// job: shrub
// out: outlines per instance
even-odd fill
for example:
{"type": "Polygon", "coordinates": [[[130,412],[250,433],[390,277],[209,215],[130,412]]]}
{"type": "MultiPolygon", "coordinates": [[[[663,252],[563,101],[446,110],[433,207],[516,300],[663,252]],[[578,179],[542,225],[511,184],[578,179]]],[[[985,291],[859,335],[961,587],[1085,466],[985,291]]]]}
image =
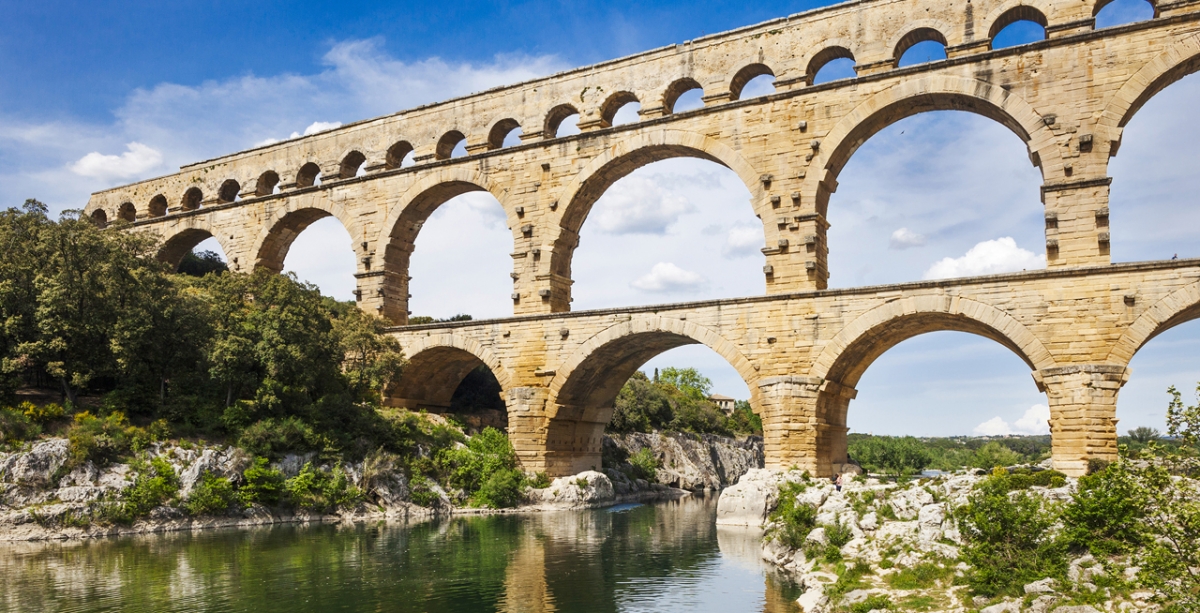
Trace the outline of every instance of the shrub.
{"type": "Polygon", "coordinates": [[[1058,471],[1048,470],[1033,472],[1028,469],[1017,469],[1007,474],[1010,490],[1023,490],[1035,486],[1057,488],[1066,485],[1066,475],[1058,471]]]}
{"type": "Polygon", "coordinates": [[[22,412],[11,408],[1,408],[0,413],[0,445],[14,445],[33,438],[41,433],[41,428],[22,412]]]}
{"type": "Polygon", "coordinates": [[[934,562],[924,562],[910,568],[904,568],[886,577],[888,585],[896,589],[907,590],[932,588],[939,580],[952,577],[955,572],[953,568],[940,565],[934,562]]]}
{"type": "Polygon", "coordinates": [[[1063,510],[1063,540],[1068,547],[1077,552],[1087,551],[1098,556],[1114,555],[1127,552],[1147,541],[1142,525],[1145,515],[1146,504],[1125,464],[1115,462],[1100,472],[1080,478],[1077,489],[1063,510]]]}
{"type": "Polygon", "coordinates": [[[37,405],[28,401],[24,401],[16,408],[20,411],[34,423],[43,424],[62,418],[64,414],[64,408],[59,404],[55,403],[51,403],[43,405],[37,405]]]}
{"type": "Polygon", "coordinates": [[[298,507],[321,513],[332,513],[340,507],[348,506],[358,503],[362,498],[362,492],[350,484],[346,475],[338,465],[330,471],[321,470],[314,467],[312,463],[307,462],[296,477],[286,480],[285,485],[289,500],[298,507]]]}
{"type": "Polygon", "coordinates": [[[419,506],[429,508],[439,505],[441,498],[432,488],[429,479],[421,475],[415,475],[409,480],[410,500],[419,506]]]}
{"type": "Polygon", "coordinates": [[[780,484],[778,491],[778,504],[769,517],[770,521],[774,522],[778,525],[772,530],[772,536],[790,548],[797,549],[803,546],[806,537],[816,525],[817,508],[812,505],[799,502],[796,497],[807,489],[807,485],[800,483],[789,483],[780,484]]]}
{"type": "Polygon", "coordinates": [[[632,477],[643,479],[649,482],[655,482],[659,465],[657,459],[650,448],[642,448],[627,459],[632,468],[632,477]]]}
{"type": "Polygon", "coordinates": [[[551,486],[551,480],[545,472],[537,472],[533,477],[528,480],[527,485],[536,489],[542,489],[551,486]]]}
{"type": "Polygon", "coordinates": [[[100,465],[104,465],[131,452],[140,452],[152,443],[165,438],[169,435],[169,427],[164,420],[159,420],[144,428],[130,425],[124,414],[119,411],[100,417],[85,411],[74,415],[74,424],[68,432],[69,447],[71,455],[71,465],[78,465],[88,461],[100,465]]]}
{"type": "Polygon", "coordinates": [[[1023,461],[1023,456],[998,442],[991,441],[975,451],[970,461],[972,467],[990,470],[996,467],[1010,466],[1023,461]]]}
{"type": "Polygon", "coordinates": [[[852,604],[849,608],[850,613],[868,613],[874,610],[892,610],[894,608],[889,596],[886,595],[872,594],[862,601],[852,604]]]}
{"type": "Polygon", "coordinates": [[[278,504],[282,499],[285,489],[285,478],[281,471],[269,467],[267,458],[258,456],[252,466],[246,469],[243,474],[244,482],[239,491],[242,500],[246,503],[257,503],[270,506],[278,504]]]}
{"type": "Polygon", "coordinates": [[[268,418],[254,423],[245,428],[238,440],[238,446],[254,455],[274,459],[278,459],[288,452],[299,451],[307,451],[313,449],[313,443],[317,438],[311,428],[297,417],[288,417],[279,420],[268,418]]]}
{"type": "Polygon", "coordinates": [[[839,517],[834,524],[828,524],[824,525],[826,537],[830,545],[838,549],[840,549],[853,539],[853,532],[849,525],[844,524],[839,517]]]}
{"type": "Polygon", "coordinates": [[[232,508],[241,506],[241,500],[233,485],[227,478],[215,476],[210,471],[204,471],[200,482],[193,488],[183,506],[189,515],[201,515],[222,514],[226,513],[232,508]]]}
{"type": "Polygon", "coordinates": [[[164,458],[156,457],[148,463],[143,460],[136,460],[130,464],[136,473],[133,483],[121,493],[118,501],[102,505],[100,509],[100,518],[105,522],[127,524],[147,515],[154,509],[167,503],[176,498],[180,486],[178,477],[173,467],[164,458]]]}
{"type": "Polygon", "coordinates": [[[519,496],[523,481],[514,487],[510,475],[503,475],[493,480],[493,476],[502,473],[511,473],[517,470],[517,458],[511,443],[503,433],[489,426],[468,441],[466,447],[440,450],[435,457],[435,465],[447,475],[447,481],[451,486],[459,488],[472,506],[491,506],[500,501],[514,500],[519,496]],[[477,495],[490,481],[489,490],[482,496],[477,495]],[[503,492],[494,488],[514,488],[503,492]]]}
{"type": "Polygon", "coordinates": [[[878,472],[897,477],[902,477],[918,473],[930,465],[933,457],[920,441],[912,437],[893,437],[875,436],[857,440],[849,446],[850,455],[862,464],[864,468],[874,472],[878,472]]]}
{"type": "Polygon", "coordinates": [[[961,552],[962,559],[971,566],[963,578],[974,593],[986,596],[1019,595],[1024,584],[1048,577],[1060,577],[1065,570],[1065,556],[1057,540],[1051,537],[1050,532],[1056,521],[1055,515],[1041,498],[1023,491],[1011,492],[1008,475],[999,470],[995,475],[979,483],[968,499],[968,503],[953,511],[964,542],[961,552]]]}
{"type": "Polygon", "coordinates": [[[517,506],[522,500],[525,477],[522,472],[515,468],[495,471],[485,480],[479,489],[472,497],[472,504],[493,508],[511,508],[517,506]]]}

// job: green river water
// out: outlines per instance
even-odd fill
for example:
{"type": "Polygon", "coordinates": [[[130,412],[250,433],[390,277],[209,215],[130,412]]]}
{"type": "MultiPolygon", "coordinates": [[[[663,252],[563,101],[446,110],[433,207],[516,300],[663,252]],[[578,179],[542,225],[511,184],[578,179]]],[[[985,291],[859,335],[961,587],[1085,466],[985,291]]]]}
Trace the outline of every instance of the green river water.
{"type": "Polygon", "coordinates": [[[404,525],[393,523],[270,527],[67,542],[0,544],[0,609],[7,611],[85,612],[200,612],[297,613],[342,611],[451,612],[765,611],[792,612],[798,591],[760,563],[758,532],[715,527],[715,496],[637,506],[583,511],[462,517],[404,525]]]}

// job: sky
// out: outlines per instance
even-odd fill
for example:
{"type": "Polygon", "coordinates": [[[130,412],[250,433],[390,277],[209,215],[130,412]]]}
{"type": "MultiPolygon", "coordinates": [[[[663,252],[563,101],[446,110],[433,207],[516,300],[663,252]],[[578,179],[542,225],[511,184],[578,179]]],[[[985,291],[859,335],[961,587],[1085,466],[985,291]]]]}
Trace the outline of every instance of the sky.
{"type": "MultiPolygon", "coordinates": [[[[281,139],[814,8],[821,2],[397,3],[380,6],[320,2],[9,3],[0,41],[0,204],[12,207],[34,196],[58,211],[83,207],[91,191],[168,173],[184,164],[281,139]]],[[[894,124],[867,141],[844,169],[829,208],[830,283],[834,288],[1044,268],[1040,178],[1019,138],[994,122],[965,112],[922,114],[894,124]]],[[[646,166],[613,185],[591,211],[574,260],[574,310],[762,294],[761,223],[754,217],[746,188],[731,171],[705,160],[670,160],[646,166]]],[[[1021,360],[992,340],[944,331],[910,339],[884,354],[866,371],[848,416],[853,431],[881,434],[946,435],[1046,432],[1046,403],[1021,360]]],[[[1200,126],[1189,111],[1200,96],[1200,77],[1187,77],[1151,100],[1128,125],[1119,155],[1112,160],[1112,253],[1114,262],[1200,256],[1200,211],[1192,195],[1200,192],[1200,126]]],[[[511,237],[499,204],[488,194],[464,194],[437,209],[419,235],[412,261],[412,311],[416,315],[502,317],[511,313],[511,237]]],[[[1200,322],[1168,330],[1138,353],[1117,407],[1121,430],[1144,425],[1162,429],[1169,385],[1178,386],[1189,399],[1199,377],[1200,322]]],[[[285,268],[341,300],[352,297],[354,261],[348,234],[331,218],[301,233],[285,260],[285,268]]],[[[693,346],[666,352],[644,367],[694,366],[711,378],[716,392],[744,399],[749,391],[733,369],[707,347],[693,346]]],[[[1116,0],[1097,19],[1101,27],[1150,16],[1145,0],[1116,0]]],[[[1017,44],[1042,35],[1037,26],[1019,24],[996,44],[1017,44]]],[[[818,81],[852,76],[852,62],[823,70],[818,81]]],[[[940,48],[912,50],[903,63],[937,60],[940,48]]],[[[746,97],[771,91],[769,80],[747,88],[746,97]]]]}

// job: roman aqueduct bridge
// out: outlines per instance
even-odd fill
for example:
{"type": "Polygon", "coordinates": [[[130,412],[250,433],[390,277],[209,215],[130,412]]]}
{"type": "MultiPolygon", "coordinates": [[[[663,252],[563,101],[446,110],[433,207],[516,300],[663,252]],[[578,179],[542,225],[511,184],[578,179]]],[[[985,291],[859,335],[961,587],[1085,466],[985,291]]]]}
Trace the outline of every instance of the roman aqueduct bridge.
{"type": "Polygon", "coordinates": [[[163,240],[161,258],[174,263],[203,239],[216,237],[234,270],[281,269],[292,240],[312,222],[334,215],[352,236],[360,307],[390,319],[411,363],[391,402],[408,407],[445,406],[465,373],[483,363],[497,376],[509,409],[510,433],[526,468],[561,475],[599,465],[600,437],[619,387],[646,360],[673,347],[701,342],[727,359],[751,387],[751,404],[764,420],[767,462],[827,474],[846,457],[846,413],[860,377],[875,358],[906,338],[940,329],[970,332],[998,341],[1024,360],[1049,401],[1055,465],[1073,475],[1084,471],[1089,458],[1112,458],[1116,451],[1115,401],[1134,353],[1154,335],[1200,314],[1200,260],[1112,265],[1109,258],[1108,161],[1118,151],[1124,126],[1151,96],[1200,67],[1200,1],[1158,2],[1151,20],[1096,31],[1094,17],[1106,0],[858,0],[185,166],[176,174],[94,193],[85,211],[97,221],[154,233],[163,240]],[[888,125],[914,114],[938,110],[965,110],[996,120],[1026,142],[1030,162],[1042,171],[1047,271],[844,290],[827,290],[826,212],[839,172],[862,143],[888,125]],[[763,297],[571,313],[571,258],[590,208],[611,184],[647,163],[675,157],[701,158],[729,167],[745,183],[763,227],[763,297]],[[407,327],[408,262],[423,221],[448,199],[470,191],[490,191],[504,207],[513,241],[513,318],[407,327]],[[1045,25],[1047,39],[1006,49],[992,49],[992,38],[1018,19],[1045,25]],[[898,68],[903,51],[924,40],[945,44],[948,59],[898,68]],[[814,85],[817,70],[838,57],[856,60],[857,77],[814,85]],[[742,88],[752,77],[773,75],[776,93],[743,99],[742,88]],[[639,122],[613,126],[616,110],[632,100],[641,103],[639,122]],[[680,93],[703,88],[703,108],[674,112],[680,93]],[[580,134],[559,136],[562,120],[577,113],[580,134]],[[522,130],[519,144],[503,146],[516,127],[522,130]],[[451,156],[464,143],[466,156],[451,156]]]}

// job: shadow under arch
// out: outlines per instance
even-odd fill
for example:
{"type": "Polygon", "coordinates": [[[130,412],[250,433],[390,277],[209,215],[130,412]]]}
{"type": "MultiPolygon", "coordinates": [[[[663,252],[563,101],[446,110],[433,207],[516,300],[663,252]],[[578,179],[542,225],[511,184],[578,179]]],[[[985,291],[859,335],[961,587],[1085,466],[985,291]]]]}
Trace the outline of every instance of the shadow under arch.
{"type": "Polygon", "coordinates": [[[640,367],[655,356],[677,347],[699,344],[707,346],[727,361],[751,387],[751,407],[758,413],[757,392],[752,384],[757,378],[757,370],[735,345],[712,330],[694,323],[657,315],[642,315],[614,325],[594,335],[577,348],[559,367],[549,386],[551,400],[547,405],[546,443],[546,472],[554,476],[569,475],[600,466],[601,442],[604,429],[612,417],[616,398],[621,388],[640,367]]]}
{"type": "Polygon", "coordinates": [[[873,136],[891,124],[918,114],[936,111],[963,111],[977,114],[1000,123],[1026,142],[1031,162],[1042,170],[1043,180],[1062,165],[1053,134],[1043,122],[1041,116],[1024,100],[998,86],[974,79],[951,77],[927,77],[893,86],[876,94],[856,107],[827,134],[812,165],[822,172],[809,174],[809,193],[814,193],[818,213],[826,214],[830,195],[837,190],[837,177],[858,148],[873,136]]]}
{"type": "Polygon", "coordinates": [[[329,217],[335,217],[352,238],[351,248],[354,252],[353,239],[358,233],[354,221],[344,208],[338,204],[329,202],[324,193],[318,193],[291,199],[287,205],[276,210],[252,244],[251,251],[254,255],[254,269],[262,268],[276,273],[282,272],[287,255],[293,243],[300,234],[316,221],[329,217]]]}
{"type": "Polygon", "coordinates": [[[1110,144],[1109,155],[1116,156],[1119,147],[1123,129],[1133,117],[1149,100],[1169,86],[1189,75],[1200,71],[1200,35],[1191,34],[1176,41],[1169,49],[1153,59],[1132,76],[1112,95],[1103,112],[1099,126],[1108,133],[1102,137],[1110,144]]]}
{"type": "MultiPolygon", "coordinates": [[[[173,270],[177,270],[185,255],[192,251],[200,243],[210,238],[215,238],[220,245],[227,258],[233,253],[220,236],[215,235],[208,227],[198,226],[188,226],[180,229],[167,237],[163,242],[156,255],[157,259],[169,265],[173,270]]],[[[230,269],[236,269],[235,263],[231,262],[230,269]]]]}
{"type": "Polygon", "coordinates": [[[570,299],[571,259],[579,242],[579,233],[593,206],[613,184],[640,168],[656,162],[674,158],[688,157],[714,162],[735,172],[750,192],[756,215],[761,219],[769,211],[763,210],[761,176],[739,152],[724,144],[700,134],[676,130],[664,130],[640,134],[633,138],[619,142],[591,160],[562,191],[561,201],[566,203],[559,222],[550,264],[551,275],[557,280],[550,299],[552,313],[569,311],[570,299]]]}
{"type": "Polygon", "coordinates": [[[386,392],[385,403],[389,406],[417,409],[424,408],[444,409],[450,407],[453,395],[465,377],[473,370],[482,365],[488,367],[503,391],[510,389],[512,377],[489,348],[473,340],[461,337],[451,332],[424,337],[413,343],[402,347],[409,359],[400,378],[391,384],[386,392]]]}
{"type": "Polygon", "coordinates": [[[847,461],[847,414],[850,401],[858,394],[855,387],[869,367],[882,355],[904,341],[926,333],[949,331],[969,333],[993,340],[1012,351],[1034,371],[1052,368],[1057,364],[1041,341],[1027,328],[1009,314],[992,306],[966,298],[946,296],[931,296],[896,300],[876,307],[858,316],[828,342],[813,364],[810,374],[812,380],[820,382],[816,397],[814,442],[818,475],[830,475],[834,467],[847,461]]]}

